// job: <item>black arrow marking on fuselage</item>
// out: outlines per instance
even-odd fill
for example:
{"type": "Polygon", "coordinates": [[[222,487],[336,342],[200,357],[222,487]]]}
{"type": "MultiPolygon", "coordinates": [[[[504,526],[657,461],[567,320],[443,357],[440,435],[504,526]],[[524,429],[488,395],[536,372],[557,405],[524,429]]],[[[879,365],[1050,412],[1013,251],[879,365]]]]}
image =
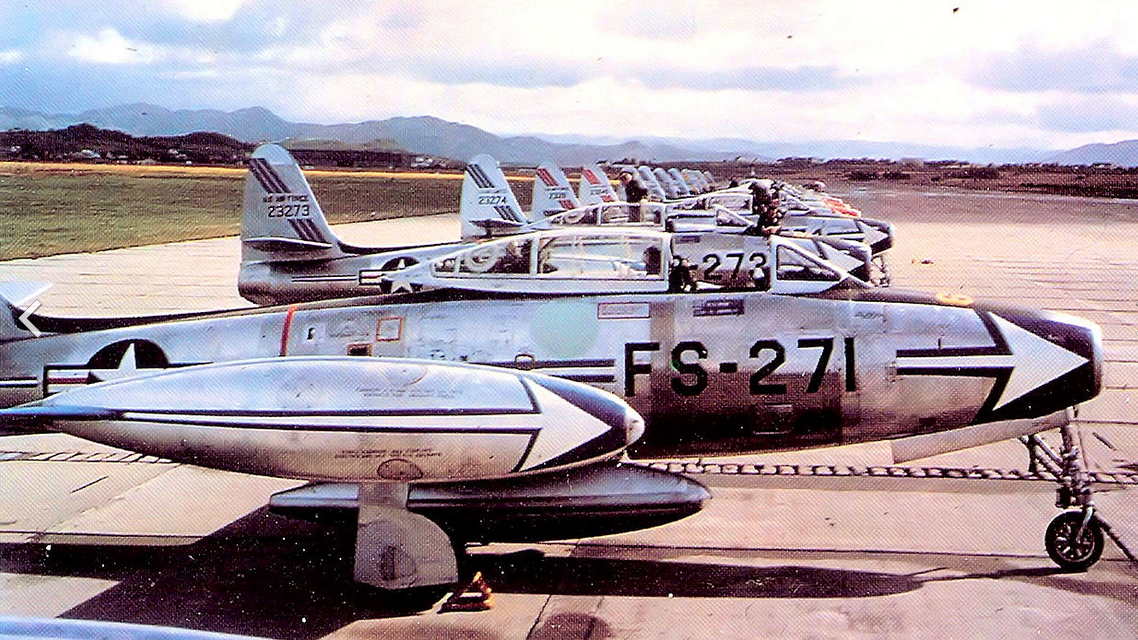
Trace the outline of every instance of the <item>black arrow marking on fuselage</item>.
{"type": "MultiPolygon", "coordinates": [[[[973,377],[988,377],[994,380],[992,388],[973,420],[975,422],[977,417],[990,413],[1002,395],[1015,366],[972,365],[955,367],[907,366],[897,366],[897,375],[973,377]]],[[[897,359],[908,358],[980,357],[987,356],[1012,356],[1013,353],[989,312],[977,310],[976,312],[994,344],[990,346],[919,349],[899,349],[896,353],[897,359]]]]}

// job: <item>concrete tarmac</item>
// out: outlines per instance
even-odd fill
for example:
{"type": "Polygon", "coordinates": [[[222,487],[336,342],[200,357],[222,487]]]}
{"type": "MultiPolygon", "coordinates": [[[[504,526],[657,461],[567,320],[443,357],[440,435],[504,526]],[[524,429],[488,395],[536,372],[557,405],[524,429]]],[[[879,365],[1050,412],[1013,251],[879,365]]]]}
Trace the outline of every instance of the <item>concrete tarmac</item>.
{"type": "MultiPolygon", "coordinates": [[[[702,513],[676,524],[624,535],[537,545],[492,545],[472,550],[472,559],[495,590],[496,607],[488,612],[404,615],[351,579],[351,536],[268,514],[263,507],[269,494],[297,483],[204,470],[152,460],[56,434],[0,440],[0,613],[128,621],[285,638],[481,638],[1028,637],[1138,637],[1138,571],[1110,541],[1103,560],[1085,574],[1060,574],[1043,551],[1042,534],[1056,512],[1051,484],[1027,481],[902,479],[870,482],[758,479],[749,487],[707,478],[715,496],[702,513]]],[[[1104,328],[1106,360],[1104,395],[1079,410],[1082,441],[1092,467],[1105,473],[1138,471],[1138,292],[1138,203],[1064,197],[840,187],[856,207],[897,224],[898,245],[890,257],[896,287],[948,292],[1066,312],[1094,320],[1104,328]]],[[[41,297],[41,313],[56,315],[128,315],[247,306],[235,293],[239,242],[228,238],[0,263],[0,280],[50,280],[57,285],[41,297]]],[[[336,231],[354,245],[435,242],[458,235],[453,216],[340,226],[336,231]]],[[[874,444],[733,459],[752,463],[889,465],[889,445],[874,444]]],[[[1013,441],[941,456],[919,465],[1026,468],[1026,453],[1013,441]]],[[[1138,490],[1118,488],[1095,496],[1111,527],[1137,543],[1138,490]]]]}

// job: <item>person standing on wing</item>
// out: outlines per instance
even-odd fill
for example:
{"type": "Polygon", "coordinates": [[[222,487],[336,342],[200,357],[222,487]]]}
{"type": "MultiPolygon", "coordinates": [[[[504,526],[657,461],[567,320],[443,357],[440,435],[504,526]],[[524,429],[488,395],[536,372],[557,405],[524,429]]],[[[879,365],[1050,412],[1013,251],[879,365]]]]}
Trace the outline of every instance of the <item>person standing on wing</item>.
{"type": "Polygon", "coordinates": [[[623,171],[620,175],[620,183],[624,191],[625,197],[625,201],[631,203],[639,203],[646,197],[647,191],[633,176],[629,171],[623,171]]]}

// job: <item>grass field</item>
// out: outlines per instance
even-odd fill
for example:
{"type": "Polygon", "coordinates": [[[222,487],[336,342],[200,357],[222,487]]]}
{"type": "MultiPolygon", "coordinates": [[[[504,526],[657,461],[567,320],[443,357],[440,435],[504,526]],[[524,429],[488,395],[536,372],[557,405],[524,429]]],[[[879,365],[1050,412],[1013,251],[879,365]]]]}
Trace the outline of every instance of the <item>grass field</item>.
{"type": "MultiPolygon", "coordinates": [[[[89,251],[239,234],[245,170],[241,168],[0,163],[0,260],[89,251]]],[[[318,170],[305,172],[326,215],[332,223],[457,212],[461,188],[461,174],[412,174],[318,170]]],[[[524,207],[528,203],[531,183],[523,179],[511,181],[524,207]]],[[[418,238],[407,241],[428,243],[437,239],[418,238]]]]}

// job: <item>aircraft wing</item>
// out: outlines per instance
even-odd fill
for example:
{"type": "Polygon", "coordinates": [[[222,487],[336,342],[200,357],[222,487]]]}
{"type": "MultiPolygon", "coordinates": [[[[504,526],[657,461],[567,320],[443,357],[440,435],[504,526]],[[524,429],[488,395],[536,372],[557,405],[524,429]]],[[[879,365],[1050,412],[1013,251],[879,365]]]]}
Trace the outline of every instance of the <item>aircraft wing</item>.
{"type": "Polygon", "coordinates": [[[19,492],[9,492],[4,499],[4,517],[0,524],[0,543],[93,544],[136,546],[174,546],[192,544],[265,505],[273,493],[299,486],[302,482],[205,469],[101,445],[58,433],[9,437],[0,441],[0,485],[21,487],[19,492]]]}

